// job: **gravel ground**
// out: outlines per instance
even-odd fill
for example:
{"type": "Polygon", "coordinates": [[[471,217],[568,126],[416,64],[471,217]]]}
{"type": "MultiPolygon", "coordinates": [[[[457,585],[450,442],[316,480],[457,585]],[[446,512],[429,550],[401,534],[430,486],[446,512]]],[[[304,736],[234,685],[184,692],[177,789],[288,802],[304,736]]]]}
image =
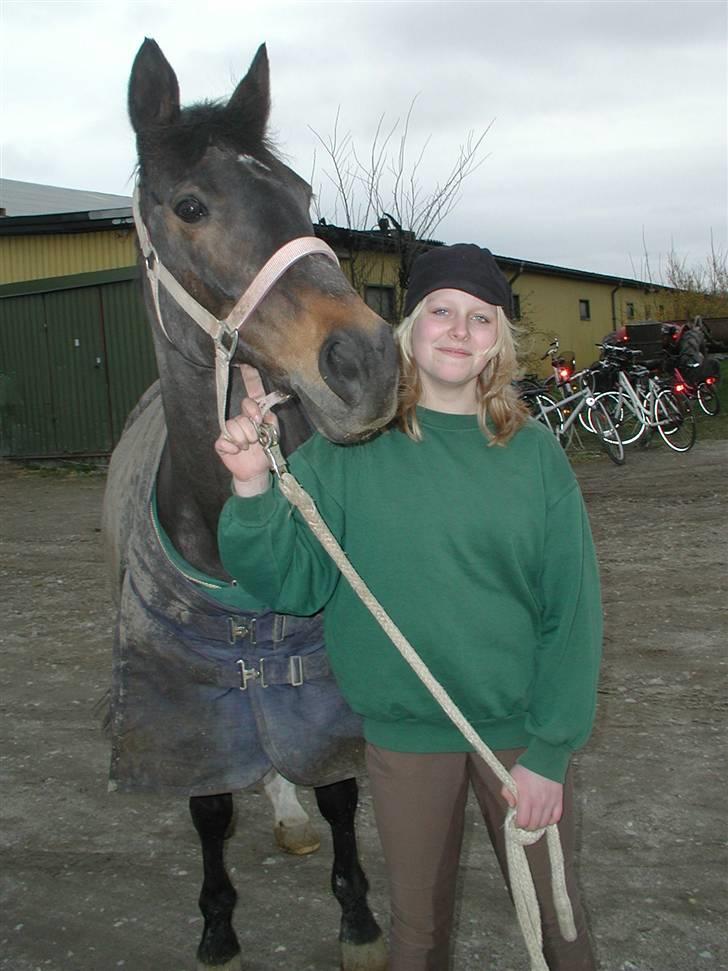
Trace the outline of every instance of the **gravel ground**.
{"type": "MultiPolygon", "coordinates": [[[[679,456],[659,446],[629,454],[626,466],[617,469],[603,457],[575,463],[592,520],[604,579],[606,640],[597,725],[593,738],[577,761],[582,882],[602,971],[715,971],[728,968],[726,905],[725,665],[727,533],[725,515],[728,442],[710,440],[679,456]]],[[[93,705],[107,687],[112,616],[97,533],[104,475],[30,470],[0,462],[0,564],[3,598],[0,668],[2,798],[0,968],[15,971],[188,971],[203,924],[196,907],[201,877],[197,841],[183,801],[110,795],[106,792],[107,746],[99,732],[93,705]]],[[[249,971],[336,971],[338,911],[327,890],[331,847],[325,832],[321,852],[301,859],[283,857],[274,847],[266,799],[255,789],[238,796],[239,826],[228,848],[229,866],[240,897],[235,919],[249,971]]],[[[524,971],[524,949],[481,824],[470,806],[454,967],[459,971],[524,971]]],[[[365,780],[358,824],[373,906],[386,927],[386,890],[365,780]]],[[[301,797],[314,814],[310,792],[301,797]]]]}

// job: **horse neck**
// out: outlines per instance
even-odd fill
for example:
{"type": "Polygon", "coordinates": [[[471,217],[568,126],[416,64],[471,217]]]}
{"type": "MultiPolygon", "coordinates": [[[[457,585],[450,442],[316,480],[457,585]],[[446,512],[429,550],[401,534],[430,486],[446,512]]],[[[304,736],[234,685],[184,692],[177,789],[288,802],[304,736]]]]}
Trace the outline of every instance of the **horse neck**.
{"type": "Polygon", "coordinates": [[[214,442],[218,435],[214,370],[196,367],[190,364],[170,347],[161,360],[158,347],[158,361],[167,435],[167,439],[157,478],[157,504],[160,521],[176,549],[191,565],[212,576],[225,576],[217,551],[216,530],[221,509],[230,492],[230,476],[214,452],[214,442]]]}
{"type": "MultiPolygon", "coordinates": [[[[217,549],[217,526],[222,507],[231,494],[230,475],[214,451],[214,443],[220,432],[217,419],[217,400],[214,369],[192,365],[165,340],[159,339],[156,350],[167,433],[167,441],[157,477],[157,504],[160,521],[178,552],[192,565],[210,576],[226,577],[217,549]]],[[[281,430],[281,444],[284,455],[288,455],[310,436],[312,428],[298,402],[292,399],[277,409],[281,430]]],[[[245,389],[238,369],[233,367],[231,376],[229,414],[238,414],[245,389]]],[[[273,386],[264,373],[262,377],[266,391],[273,390],[273,386]]]]}

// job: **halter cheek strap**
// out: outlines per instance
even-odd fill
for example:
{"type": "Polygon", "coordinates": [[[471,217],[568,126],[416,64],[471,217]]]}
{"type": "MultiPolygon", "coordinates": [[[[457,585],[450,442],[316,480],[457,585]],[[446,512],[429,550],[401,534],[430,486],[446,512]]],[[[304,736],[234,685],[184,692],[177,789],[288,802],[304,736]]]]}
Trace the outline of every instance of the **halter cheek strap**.
{"type": "Polygon", "coordinates": [[[167,269],[160,259],[141,216],[138,184],[133,195],[133,215],[157,319],[161,329],[168,341],[173,344],[162,318],[159,299],[160,284],[182,310],[198,324],[212,339],[215,347],[215,365],[218,421],[222,434],[228,438],[225,427],[227,393],[231,363],[236,350],[240,330],[278,280],[294,264],[307,255],[322,254],[339,265],[337,254],[323,241],[313,236],[299,237],[289,241],[276,251],[260,269],[226,318],[219,319],[193,298],[167,269]]]}

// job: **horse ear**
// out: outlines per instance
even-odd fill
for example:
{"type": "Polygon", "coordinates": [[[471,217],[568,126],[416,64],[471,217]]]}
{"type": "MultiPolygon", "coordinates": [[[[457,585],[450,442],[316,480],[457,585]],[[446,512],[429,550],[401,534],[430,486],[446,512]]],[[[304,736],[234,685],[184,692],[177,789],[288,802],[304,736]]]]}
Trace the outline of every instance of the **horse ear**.
{"type": "Polygon", "coordinates": [[[128,93],[128,109],[132,127],[137,133],[141,130],[152,126],[174,122],[180,114],[179,88],[176,75],[156,42],[146,37],[134,60],[130,77],[128,93]]]}
{"type": "Polygon", "coordinates": [[[233,115],[237,115],[239,126],[258,140],[262,140],[265,134],[270,108],[269,66],[266,45],[261,43],[245,77],[241,80],[228,102],[226,110],[233,115]]]}

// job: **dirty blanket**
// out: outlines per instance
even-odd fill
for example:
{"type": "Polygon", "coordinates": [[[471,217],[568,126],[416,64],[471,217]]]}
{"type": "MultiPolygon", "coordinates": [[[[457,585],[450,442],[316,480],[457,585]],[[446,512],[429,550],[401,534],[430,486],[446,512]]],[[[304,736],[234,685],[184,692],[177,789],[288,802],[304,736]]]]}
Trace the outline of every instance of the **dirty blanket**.
{"type": "Polygon", "coordinates": [[[300,618],[271,614],[230,613],[206,594],[203,587],[185,578],[166,556],[153,525],[151,497],[166,434],[159,386],[152,386],[132,414],[111,462],[104,505],[103,533],[119,606],[114,640],[111,703],[112,746],[110,788],[122,791],[175,791],[197,796],[239,790],[258,781],[272,766],[296,785],[323,785],[354,775],[361,758],[361,724],[339,693],[327,663],[320,617],[300,618]]]}

